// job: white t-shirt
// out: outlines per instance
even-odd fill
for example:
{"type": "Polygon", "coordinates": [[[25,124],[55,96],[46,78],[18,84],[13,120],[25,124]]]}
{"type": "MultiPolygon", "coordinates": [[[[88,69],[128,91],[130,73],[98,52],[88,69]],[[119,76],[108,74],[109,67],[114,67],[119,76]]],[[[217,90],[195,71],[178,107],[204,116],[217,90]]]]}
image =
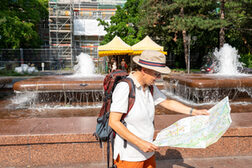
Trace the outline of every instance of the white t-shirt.
{"type": "Polygon", "coordinates": [[[114,62],[112,66],[112,70],[116,70],[117,69],[116,62],[114,62]]]}
{"type": "MultiPolygon", "coordinates": [[[[155,110],[155,106],[165,100],[166,96],[161,92],[159,90],[154,84],[153,89],[153,97],[148,87],[144,92],[143,89],[139,83],[131,73],[129,76],[133,80],[136,87],[135,97],[135,101],[133,106],[128,114],[124,119],[127,124],[128,130],[140,138],[144,140],[149,142],[153,142],[154,132],[154,125],[153,125],[155,110]]],[[[116,133],[114,148],[114,159],[116,159],[119,153],[120,157],[120,160],[131,161],[142,161],[146,160],[152,156],[155,152],[145,152],[141,151],[138,147],[134,145],[127,141],[127,146],[128,147],[124,148],[124,140],[116,133]]],[[[127,113],[128,105],[129,85],[125,82],[120,82],[116,87],[113,93],[112,98],[112,102],[110,110],[113,112],[127,113]]]]}

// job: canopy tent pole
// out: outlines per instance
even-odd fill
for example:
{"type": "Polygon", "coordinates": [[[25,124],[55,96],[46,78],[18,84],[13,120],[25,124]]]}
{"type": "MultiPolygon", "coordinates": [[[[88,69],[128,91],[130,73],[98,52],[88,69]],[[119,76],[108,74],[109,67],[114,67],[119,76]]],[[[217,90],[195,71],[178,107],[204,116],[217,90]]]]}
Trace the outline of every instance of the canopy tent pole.
{"type": "Polygon", "coordinates": [[[133,55],[130,55],[130,71],[134,70],[133,69],[133,63],[132,58],[133,60],[133,55]]]}

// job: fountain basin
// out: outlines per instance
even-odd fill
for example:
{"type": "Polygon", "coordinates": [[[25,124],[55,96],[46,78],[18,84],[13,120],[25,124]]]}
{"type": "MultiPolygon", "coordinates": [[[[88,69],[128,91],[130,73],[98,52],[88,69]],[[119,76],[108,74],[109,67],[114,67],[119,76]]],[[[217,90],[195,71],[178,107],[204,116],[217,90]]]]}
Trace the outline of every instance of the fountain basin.
{"type": "Polygon", "coordinates": [[[228,88],[247,87],[252,87],[252,75],[232,76],[215,75],[211,74],[193,74],[187,75],[174,74],[164,77],[164,80],[167,81],[171,82],[174,81],[179,83],[180,84],[185,85],[189,87],[196,88],[228,88]]]}
{"type": "Polygon", "coordinates": [[[101,102],[103,97],[103,83],[104,77],[100,75],[101,76],[97,76],[93,75],[93,76],[80,77],[68,76],[57,76],[37,77],[24,80],[17,82],[13,85],[13,90],[17,93],[18,99],[22,99],[25,97],[29,98],[29,101],[26,101],[30,104],[37,104],[48,102],[62,103],[66,105],[73,104],[81,105],[84,102],[101,102]]]}
{"type": "Polygon", "coordinates": [[[0,80],[0,88],[4,87],[5,85],[12,82],[12,79],[11,78],[7,78],[3,77],[5,78],[1,77],[0,80]]]}
{"type": "Polygon", "coordinates": [[[222,99],[228,95],[231,101],[245,99],[251,102],[252,90],[252,75],[228,76],[221,75],[203,74],[193,74],[187,75],[173,74],[164,77],[165,85],[166,90],[171,93],[177,96],[182,97],[187,100],[196,103],[216,102],[222,99]]]}
{"type": "Polygon", "coordinates": [[[73,91],[94,90],[102,90],[103,88],[103,81],[104,77],[102,76],[79,77],[63,76],[49,76],[47,77],[37,77],[17,82],[13,85],[13,90],[17,92],[33,91],[42,92],[66,91],[70,90],[73,91]]]}

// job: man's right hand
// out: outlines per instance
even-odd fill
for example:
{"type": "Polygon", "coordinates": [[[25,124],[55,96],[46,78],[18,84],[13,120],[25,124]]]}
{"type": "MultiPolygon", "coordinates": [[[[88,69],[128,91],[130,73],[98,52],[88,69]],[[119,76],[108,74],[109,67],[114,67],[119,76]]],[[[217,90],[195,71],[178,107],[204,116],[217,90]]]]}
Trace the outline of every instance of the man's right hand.
{"type": "Polygon", "coordinates": [[[129,142],[135,145],[141,150],[144,152],[153,152],[157,150],[158,148],[158,147],[151,143],[143,140],[130,132],[121,122],[122,113],[118,112],[110,112],[109,122],[109,126],[118,134],[124,139],[125,139],[129,142]]]}

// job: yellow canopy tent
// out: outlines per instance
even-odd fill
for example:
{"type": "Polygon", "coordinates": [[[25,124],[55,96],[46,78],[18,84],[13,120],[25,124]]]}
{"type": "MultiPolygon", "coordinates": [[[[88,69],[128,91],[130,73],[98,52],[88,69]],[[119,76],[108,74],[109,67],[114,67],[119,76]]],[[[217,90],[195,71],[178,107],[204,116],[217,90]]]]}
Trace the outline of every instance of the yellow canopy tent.
{"type": "Polygon", "coordinates": [[[101,46],[98,46],[98,53],[100,57],[106,56],[117,55],[124,55],[133,53],[132,49],[131,51],[131,46],[130,46],[123,41],[120,37],[116,36],[113,39],[113,40],[106,44],[101,46]]]}
{"type": "Polygon", "coordinates": [[[156,50],[161,52],[166,55],[168,53],[163,51],[164,48],[161,46],[157,44],[148,36],[146,36],[143,40],[132,46],[131,48],[133,51],[132,55],[139,55],[141,54],[143,50],[156,50]]]}
{"type": "Polygon", "coordinates": [[[120,37],[116,36],[113,39],[113,40],[106,44],[101,46],[98,46],[98,53],[100,57],[106,56],[119,55],[130,55],[130,70],[132,70],[132,64],[133,66],[132,57],[134,55],[139,55],[141,54],[143,50],[156,50],[162,52],[163,54],[167,54],[168,53],[163,51],[163,47],[157,44],[148,36],[146,36],[143,40],[132,46],[132,47],[125,43],[120,37]]]}

